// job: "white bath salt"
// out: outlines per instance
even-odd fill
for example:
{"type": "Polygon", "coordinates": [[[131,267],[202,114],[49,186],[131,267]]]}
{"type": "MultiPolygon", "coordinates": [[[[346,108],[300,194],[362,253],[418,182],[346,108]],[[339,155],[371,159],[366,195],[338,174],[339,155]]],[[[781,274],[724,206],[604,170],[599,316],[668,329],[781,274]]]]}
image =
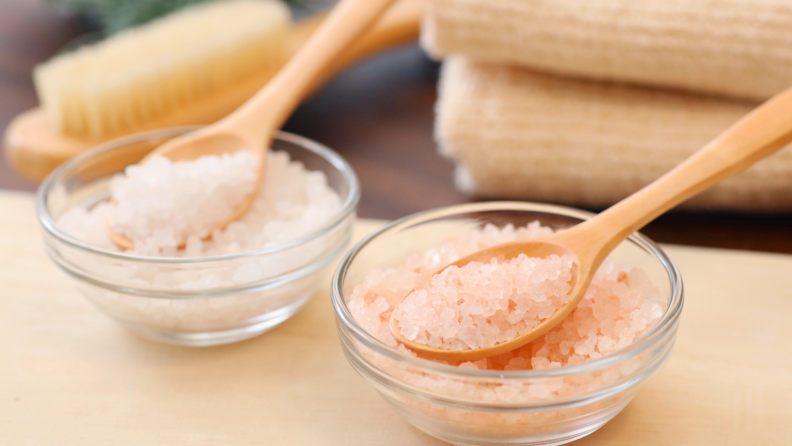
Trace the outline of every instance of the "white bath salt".
{"type": "MultiPolygon", "coordinates": [[[[554,258],[546,268],[528,257],[504,264],[480,264],[453,270],[445,277],[430,277],[438,268],[481,249],[508,241],[548,234],[553,231],[534,223],[525,228],[487,226],[481,230],[472,231],[421,254],[411,254],[400,268],[375,268],[355,288],[347,301],[352,315],[363,328],[384,343],[410,354],[415,354],[397,341],[390,332],[389,320],[394,308],[412,289],[428,283],[432,292],[411,297],[408,309],[396,309],[398,315],[405,315],[419,330],[407,326],[418,339],[424,331],[430,345],[466,348],[488,345],[502,338],[508,338],[523,327],[518,314],[529,319],[523,330],[563,302],[562,294],[570,292],[563,284],[569,273],[570,258],[554,258]],[[550,301],[531,310],[526,300],[534,295],[550,301]],[[508,293],[514,285],[527,293],[508,293]],[[495,282],[489,283],[481,279],[489,273],[495,282]],[[521,268],[526,268],[527,277],[517,277],[521,268]],[[472,297],[470,293],[481,293],[481,297],[472,297]]],[[[572,365],[595,359],[614,352],[634,342],[655,325],[663,313],[660,295],[643,271],[637,268],[620,267],[607,260],[598,271],[582,300],[569,316],[543,336],[512,352],[458,365],[470,369],[513,370],[546,369],[572,365]]],[[[581,383],[565,383],[557,388],[542,387],[531,390],[537,397],[568,394],[581,383]]],[[[491,390],[474,386],[465,391],[491,400],[491,390]]],[[[525,395],[516,391],[515,395],[498,395],[496,400],[511,400],[525,395]]],[[[405,379],[412,380],[407,373],[405,379]]]]}
{"type": "MultiPolygon", "coordinates": [[[[120,250],[107,236],[106,222],[109,218],[115,230],[130,237],[136,244],[128,253],[156,257],[201,257],[252,251],[272,247],[296,240],[323,226],[341,209],[342,199],[328,184],[326,176],[321,172],[309,171],[299,162],[291,162],[286,152],[270,152],[261,188],[248,211],[237,221],[232,222],[223,230],[213,229],[210,240],[202,240],[203,235],[227,218],[233,208],[253,190],[253,181],[256,177],[251,156],[243,151],[233,155],[203,157],[191,163],[172,163],[163,159],[155,159],[143,166],[132,166],[127,171],[127,178],[120,177],[113,180],[112,187],[118,206],[105,202],[88,209],[77,207],[66,212],[58,220],[58,226],[73,237],[100,248],[115,251],[120,250]],[[185,249],[177,249],[179,242],[186,239],[185,249]]],[[[247,266],[233,273],[238,280],[257,275],[256,266],[247,266]]]]}
{"type": "Polygon", "coordinates": [[[116,175],[112,180],[110,188],[113,200],[108,221],[113,230],[131,240],[140,253],[154,253],[162,249],[175,248],[190,237],[206,238],[214,228],[228,220],[236,208],[254,191],[257,177],[255,158],[248,151],[239,151],[233,154],[207,155],[195,159],[172,162],[167,158],[157,155],[145,164],[128,166],[124,175],[116,175]]]}
{"type": "Polygon", "coordinates": [[[489,347],[509,341],[528,332],[569,301],[574,260],[571,256],[553,256],[546,258],[533,258],[521,255],[511,260],[493,260],[489,263],[473,262],[461,267],[452,266],[429,278],[428,283],[421,284],[398,305],[393,314],[402,335],[408,340],[433,347],[448,350],[463,350],[489,347]]]}

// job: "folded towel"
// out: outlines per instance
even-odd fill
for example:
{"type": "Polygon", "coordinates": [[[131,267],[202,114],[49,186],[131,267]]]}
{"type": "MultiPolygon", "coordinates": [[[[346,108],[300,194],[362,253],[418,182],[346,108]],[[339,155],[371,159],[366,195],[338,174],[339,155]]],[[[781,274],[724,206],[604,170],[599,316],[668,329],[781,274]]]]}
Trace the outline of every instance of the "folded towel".
{"type": "Polygon", "coordinates": [[[435,56],[462,54],[478,60],[506,62],[546,71],[583,77],[673,87],[763,100],[792,84],[792,2],[780,0],[596,0],[433,0],[425,17],[422,35],[423,46],[435,56]]]}
{"type": "MultiPolygon", "coordinates": [[[[657,89],[569,79],[518,68],[510,68],[454,57],[446,60],[442,70],[435,132],[442,152],[458,162],[457,186],[475,196],[526,199],[603,207],[618,201],[659,177],[735,122],[758,104],[750,101],[736,101],[657,89]]],[[[792,147],[787,147],[741,174],[729,179],[687,202],[684,206],[702,209],[742,210],[792,210],[792,147]]]]}

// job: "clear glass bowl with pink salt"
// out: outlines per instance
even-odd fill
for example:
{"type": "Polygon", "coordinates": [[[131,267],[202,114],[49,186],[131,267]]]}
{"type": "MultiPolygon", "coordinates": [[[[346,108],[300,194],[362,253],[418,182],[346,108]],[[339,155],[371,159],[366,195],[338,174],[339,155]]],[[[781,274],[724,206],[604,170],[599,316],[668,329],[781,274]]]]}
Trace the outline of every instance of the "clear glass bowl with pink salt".
{"type": "Polygon", "coordinates": [[[590,217],[591,213],[559,206],[513,202],[491,202],[456,206],[417,214],[393,223],[371,235],[351,250],[338,268],[332,284],[332,297],[343,349],[351,365],[412,425],[437,438],[458,445],[545,445],[566,443],[590,434],[612,419],[634,398],[642,383],[666,361],[673,347],[683,302],[682,282],[677,268],[656,244],[637,232],[616,249],[598,273],[589,292],[572,315],[554,330],[519,350],[481,361],[453,364],[419,358],[391,337],[388,327],[388,319],[395,306],[423,276],[470,252],[497,243],[565,228],[590,217]]]}
{"type": "Polygon", "coordinates": [[[231,234],[231,227],[204,244],[202,253],[196,254],[182,250],[173,255],[153,256],[121,251],[106,236],[107,219],[99,212],[108,201],[111,178],[137,162],[162,142],[191,130],[185,127],[153,131],[113,141],[64,163],[45,180],[37,194],[37,211],[48,256],[95,306],[124,326],[146,337],[165,343],[193,346],[206,346],[234,342],[261,334],[289,318],[311,298],[322,282],[327,267],[347,249],[351,238],[359,194],[358,182],[350,166],[337,154],[323,145],[282,131],[273,142],[267,168],[278,170],[267,176],[258,200],[247,215],[246,232],[231,234]],[[268,214],[262,210],[271,212],[261,230],[257,225],[261,219],[249,213],[268,214]],[[334,199],[331,207],[322,208],[321,201],[327,197],[334,199]],[[269,233],[275,234],[282,239],[263,243],[269,233]],[[279,182],[278,193],[267,181],[279,182]],[[75,211],[68,225],[64,216],[75,211]],[[233,245],[233,238],[245,241],[233,245]],[[295,181],[310,178],[300,185],[295,181]]]}

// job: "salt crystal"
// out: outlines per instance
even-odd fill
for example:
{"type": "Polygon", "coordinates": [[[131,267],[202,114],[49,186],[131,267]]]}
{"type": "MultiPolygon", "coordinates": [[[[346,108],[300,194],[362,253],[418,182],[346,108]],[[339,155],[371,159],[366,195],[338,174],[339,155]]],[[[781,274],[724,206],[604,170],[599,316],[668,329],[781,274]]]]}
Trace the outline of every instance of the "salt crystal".
{"type": "MultiPolygon", "coordinates": [[[[418,273],[426,274],[476,251],[503,242],[549,234],[553,231],[534,222],[525,227],[500,229],[491,225],[462,235],[422,254],[410,255],[401,268],[384,267],[372,270],[348,297],[348,304],[353,316],[360,323],[374,303],[381,310],[381,298],[386,297],[397,322],[409,324],[409,334],[400,326],[403,335],[410,334],[429,343],[438,343],[451,350],[459,350],[491,342],[508,340],[554,312],[565,300],[560,294],[568,292],[572,259],[556,258],[546,268],[541,260],[524,258],[509,266],[502,263],[474,265],[470,268],[450,268],[425,283],[412,295],[402,301],[396,290],[416,290],[418,273]],[[467,272],[475,276],[469,281],[467,272]],[[401,301],[398,309],[392,306],[401,301]],[[545,272],[532,273],[538,269],[545,272]]],[[[581,302],[562,323],[530,343],[507,354],[460,364],[462,368],[500,370],[550,369],[583,363],[617,351],[643,336],[662,316],[659,294],[642,270],[620,267],[607,260],[597,273],[581,302]]],[[[394,340],[389,330],[385,310],[377,320],[377,330],[369,332],[383,342],[409,354],[415,354],[394,340]]],[[[563,385],[546,383],[531,386],[527,393],[532,397],[547,398],[565,391],[563,385]]],[[[512,389],[501,395],[482,385],[474,390],[476,397],[484,400],[516,397],[512,389]]]]}
{"type": "Polygon", "coordinates": [[[255,162],[251,154],[244,150],[233,154],[203,156],[195,160],[173,162],[162,156],[154,156],[147,164],[131,166],[126,169],[126,175],[118,175],[111,181],[112,209],[109,215],[109,223],[114,231],[129,238],[137,245],[145,245],[152,253],[160,248],[176,247],[190,236],[206,237],[212,229],[228,219],[235,208],[245,200],[254,189],[256,179],[255,162]]]}
{"type": "Polygon", "coordinates": [[[251,155],[245,152],[200,158],[192,162],[173,162],[161,157],[155,157],[144,166],[136,165],[127,168],[127,175],[114,177],[111,187],[118,204],[102,203],[88,210],[78,206],[64,213],[58,220],[59,228],[92,246],[113,251],[119,250],[107,235],[106,225],[109,219],[115,231],[128,235],[136,245],[129,253],[154,257],[199,257],[246,252],[275,246],[298,239],[323,225],[340,210],[342,203],[337,193],[329,187],[324,173],[307,171],[300,163],[291,161],[287,153],[278,151],[268,153],[267,165],[260,191],[249,209],[240,220],[230,223],[225,230],[213,230],[211,240],[201,240],[217,223],[225,220],[233,208],[253,190],[255,176],[251,155]],[[178,244],[186,240],[185,249],[177,249],[178,244]],[[303,218],[310,213],[310,219],[303,218]]]}
{"type": "MultiPolygon", "coordinates": [[[[424,288],[418,288],[405,299],[394,311],[393,317],[398,321],[405,321],[426,331],[428,342],[444,349],[453,349],[452,344],[463,349],[473,349],[491,346],[511,340],[529,331],[570,300],[572,259],[567,256],[561,257],[554,255],[547,258],[530,258],[522,254],[515,259],[494,261],[488,263],[472,262],[462,267],[450,267],[432,277],[430,285],[424,288]],[[463,330],[449,330],[448,323],[452,324],[459,328],[462,320],[471,317],[475,322],[463,330]],[[415,310],[427,306],[435,310],[427,313],[415,310]],[[560,282],[550,285],[546,282],[560,282]]],[[[496,229],[487,229],[489,235],[496,229]]]]}

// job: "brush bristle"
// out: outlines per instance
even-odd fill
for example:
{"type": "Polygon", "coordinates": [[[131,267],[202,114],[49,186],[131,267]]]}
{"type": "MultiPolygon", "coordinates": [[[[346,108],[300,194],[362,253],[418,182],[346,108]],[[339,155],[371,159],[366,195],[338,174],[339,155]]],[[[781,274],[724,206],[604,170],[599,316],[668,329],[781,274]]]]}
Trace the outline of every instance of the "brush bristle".
{"type": "Polygon", "coordinates": [[[57,57],[37,67],[34,72],[34,80],[39,98],[52,128],[63,134],[86,138],[103,138],[132,129],[153,118],[160,116],[249,76],[270,72],[275,73],[287,59],[286,42],[290,19],[288,8],[277,0],[230,0],[209,3],[189,8],[143,26],[120,33],[104,41],[57,57]]]}

